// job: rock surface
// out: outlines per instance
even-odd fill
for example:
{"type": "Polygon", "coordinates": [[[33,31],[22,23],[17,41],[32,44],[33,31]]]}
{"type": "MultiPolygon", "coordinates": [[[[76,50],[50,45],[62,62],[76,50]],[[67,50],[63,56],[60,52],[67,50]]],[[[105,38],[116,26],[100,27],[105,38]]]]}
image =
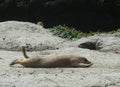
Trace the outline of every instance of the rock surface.
{"type": "Polygon", "coordinates": [[[106,52],[119,53],[120,55],[120,33],[117,33],[113,34],[100,34],[96,35],[86,38],[83,40],[82,39],[78,40],[77,44],[79,42],[80,43],[79,47],[83,48],[92,49],[104,52],[106,52]]]}
{"type": "Polygon", "coordinates": [[[20,51],[22,46],[27,46],[28,48],[28,50],[39,50],[52,49],[56,49],[60,43],[64,43],[62,42],[66,41],[58,37],[52,35],[49,31],[44,29],[42,26],[31,23],[25,22],[9,21],[5,22],[1,22],[0,25],[0,48],[3,49],[7,50],[20,51]]]}
{"type": "Polygon", "coordinates": [[[32,23],[25,22],[7,21],[9,22],[4,22],[0,23],[0,49],[1,47],[0,54],[0,87],[120,87],[120,55],[118,52],[116,55],[116,51],[119,52],[119,34],[107,35],[96,35],[91,37],[83,38],[82,38],[76,41],[67,41],[58,37],[54,36],[47,30],[43,28],[42,27],[32,23]],[[87,68],[25,68],[22,66],[18,65],[11,67],[8,65],[15,59],[19,59],[23,57],[23,56],[22,52],[17,52],[21,50],[21,46],[28,46],[29,50],[33,50],[30,52],[26,53],[30,56],[44,55],[45,56],[55,56],[59,55],[68,54],[86,57],[86,58],[94,64],[91,67],[87,68]],[[117,45],[117,49],[115,49],[116,47],[117,45]],[[84,48],[79,48],[82,47],[84,48]],[[89,49],[84,49],[87,48],[89,49]],[[13,50],[15,51],[10,51],[13,50]]]}
{"type": "Polygon", "coordinates": [[[66,49],[52,50],[37,52],[28,52],[29,57],[30,56],[39,55],[44,55],[49,56],[65,54],[70,54],[83,56],[87,58],[94,63],[93,66],[92,66],[88,68],[25,68],[21,66],[17,65],[12,67],[9,66],[10,62],[16,59],[22,58],[23,56],[21,52],[3,51],[1,49],[0,54],[1,54],[0,57],[3,59],[0,59],[1,72],[0,73],[0,87],[27,87],[25,86],[34,87],[76,87],[120,87],[120,68],[119,70],[120,64],[120,55],[118,54],[108,53],[98,52],[93,50],[78,48],[64,48],[66,49]]]}

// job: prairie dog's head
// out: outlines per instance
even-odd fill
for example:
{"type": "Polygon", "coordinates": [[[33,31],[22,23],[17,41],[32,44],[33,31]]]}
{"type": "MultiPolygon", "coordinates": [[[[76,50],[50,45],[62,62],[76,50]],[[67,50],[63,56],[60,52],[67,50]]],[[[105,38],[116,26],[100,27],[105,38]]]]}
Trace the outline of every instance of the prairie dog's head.
{"type": "Polygon", "coordinates": [[[43,27],[44,26],[43,22],[39,21],[38,23],[37,21],[37,25],[39,25],[43,27]]]}
{"type": "Polygon", "coordinates": [[[78,58],[79,60],[79,66],[82,67],[89,67],[94,64],[88,60],[84,57],[80,57],[78,58]]]}
{"type": "Polygon", "coordinates": [[[79,57],[79,59],[80,63],[89,64],[91,64],[91,62],[84,57],[79,57]]]}

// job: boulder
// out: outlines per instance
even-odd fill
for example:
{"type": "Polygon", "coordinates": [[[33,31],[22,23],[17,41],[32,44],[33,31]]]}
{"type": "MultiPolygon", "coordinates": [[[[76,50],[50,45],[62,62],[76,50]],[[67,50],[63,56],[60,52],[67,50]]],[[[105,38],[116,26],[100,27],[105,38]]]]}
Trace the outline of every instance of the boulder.
{"type": "Polygon", "coordinates": [[[33,23],[26,22],[12,21],[7,21],[5,22],[1,22],[0,25],[0,48],[3,49],[15,51],[20,51],[22,46],[27,46],[28,48],[28,50],[35,50],[33,51],[38,50],[53,49],[57,49],[59,44],[64,42],[65,40],[61,38],[55,36],[50,33],[49,30],[46,29],[39,25],[37,25],[33,23]]]}
{"type": "Polygon", "coordinates": [[[101,51],[103,52],[107,52],[120,53],[120,33],[117,33],[113,34],[100,34],[92,36],[87,38],[81,39],[77,41],[74,42],[79,43],[79,46],[78,47],[90,49],[101,51]]]}

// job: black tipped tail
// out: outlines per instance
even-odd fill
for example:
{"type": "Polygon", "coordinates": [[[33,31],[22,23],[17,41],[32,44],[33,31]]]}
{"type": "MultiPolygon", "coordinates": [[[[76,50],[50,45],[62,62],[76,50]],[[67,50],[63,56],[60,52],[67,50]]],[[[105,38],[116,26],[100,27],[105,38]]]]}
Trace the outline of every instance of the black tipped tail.
{"type": "Polygon", "coordinates": [[[23,46],[22,47],[23,54],[25,58],[29,58],[26,53],[26,49],[25,48],[27,47],[23,46]]]}
{"type": "Polygon", "coordinates": [[[14,65],[14,62],[13,62],[9,64],[10,66],[14,65]]]}

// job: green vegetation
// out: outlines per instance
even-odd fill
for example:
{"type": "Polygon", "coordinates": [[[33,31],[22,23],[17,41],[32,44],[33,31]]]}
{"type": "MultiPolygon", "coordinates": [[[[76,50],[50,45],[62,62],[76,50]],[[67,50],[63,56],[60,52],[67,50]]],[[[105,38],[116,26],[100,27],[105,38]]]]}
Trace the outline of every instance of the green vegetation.
{"type": "Polygon", "coordinates": [[[52,31],[54,35],[64,38],[71,39],[80,39],[81,37],[85,37],[93,35],[95,33],[84,33],[75,29],[76,28],[71,28],[65,25],[60,25],[56,26],[50,29],[51,33],[52,31]]]}
{"type": "Polygon", "coordinates": [[[79,38],[91,36],[97,34],[111,34],[115,33],[120,32],[120,29],[107,32],[98,32],[100,31],[94,32],[84,33],[75,29],[76,28],[71,28],[65,25],[60,25],[56,26],[50,29],[50,31],[55,35],[63,38],[72,39],[70,40],[77,39],[81,39],[79,38]]]}
{"type": "Polygon", "coordinates": [[[63,38],[72,39],[76,38],[77,39],[78,39],[84,36],[85,38],[86,34],[85,33],[78,31],[73,28],[71,28],[67,26],[63,25],[64,26],[61,25],[60,25],[53,27],[51,30],[52,33],[53,31],[53,34],[63,38]]]}

